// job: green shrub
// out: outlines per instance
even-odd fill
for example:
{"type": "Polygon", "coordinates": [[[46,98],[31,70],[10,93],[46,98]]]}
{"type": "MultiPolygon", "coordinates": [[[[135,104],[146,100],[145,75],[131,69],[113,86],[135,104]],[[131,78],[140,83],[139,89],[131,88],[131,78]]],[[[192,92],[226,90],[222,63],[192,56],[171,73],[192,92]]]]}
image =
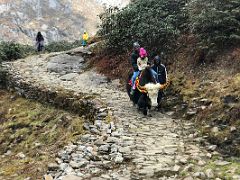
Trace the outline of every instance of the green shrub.
{"type": "Polygon", "coordinates": [[[185,0],[138,0],[128,6],[122,10],[118,10],[114,9],[113,12],[108,10],[103,14],[100,17],[102,21],[101,30],[100,28],[99,34],[105,36],[107,43],[107,48],[115,52],[119,52],[120,53],[128,50],[132,45],[132,41],[137,41],[141,42],[141,45],[145,47],[149,50],[154,51],[160,50],[169,52],[175,47],[177,39],[183,29],[187,19],[187,14],[184,9],[185,4],[185,0]]]}
{"type": "MultiPolygon", "coordinates": [[[[24,58],[29,55],[37,53],[35,48],[31,46],[27,45],[17,44],[19,43],[7,42],[0,42],[0,63],[3,61],[10,61],[22,58],[24,58]]],[[[45,50],[48,52],[55,52],[64,51],[81,46],[81,42],[80,41],[70,42],[65,41],[62,41],[58,42],[53,42],[45,46],[45,50]]]]}
{"type": "Polygon", "coordinates": [[[198,44],[200,48],[207,49],[208,55],[213,54],[220,50],[226,49],[230,47],[235,46],[240,44],[240,0],[210,0],[212,1],[206,0],[193,0],[189,2],[187,7],[189,14],[189,22],[190,32],[194,34],[198,39],[198,44]]]}
{"type": "Polygon", "coordinates": [[[45,46],[45,50],[48,52],[54,52],[65,51],[81,46],[81,41],[70,42],[64,41],[60,41],[58,42],[53,42],[45,46]]]}
{"type": "Polygon", "coordinates": [[[34,53],[34,48],[30,46],[26,45],[23,45],[11,42],[1,42],[0,45],[0,62],[5,61],[10,61],[15,60],[21,58],[23,58],[29,55],[34,53]]]}
{"type": "Polygon", "coordinates": [[[134,0],[126,8],[119,10],[115,8],[111,8],[101,15],[102,24],[98,33],[106,39],[106,48],[114,53],[120,53],[128,51],[131,47],[134,41],[138,41],[150,51],[161,51],[170,54],[178,47],[185,46],[190,44],[177,44],[178,37],[185,35],[193,35],[197,41],[196,49],[203,51],[206,58],[215,57],[216,53],[225,49],[240,45],[240,0],[134,0]]]}

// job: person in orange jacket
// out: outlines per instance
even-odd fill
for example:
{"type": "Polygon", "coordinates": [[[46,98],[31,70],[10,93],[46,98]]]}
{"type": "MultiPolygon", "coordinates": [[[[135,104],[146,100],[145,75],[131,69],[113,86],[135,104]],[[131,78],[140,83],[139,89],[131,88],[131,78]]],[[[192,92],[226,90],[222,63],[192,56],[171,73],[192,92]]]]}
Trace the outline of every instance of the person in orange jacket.
{"type": "Polygon", "coordinates": [[[84,48],[87,44],[88,40],[89,37],[87,32],[85,30],[82,36],[82,45],[84,48]]]}

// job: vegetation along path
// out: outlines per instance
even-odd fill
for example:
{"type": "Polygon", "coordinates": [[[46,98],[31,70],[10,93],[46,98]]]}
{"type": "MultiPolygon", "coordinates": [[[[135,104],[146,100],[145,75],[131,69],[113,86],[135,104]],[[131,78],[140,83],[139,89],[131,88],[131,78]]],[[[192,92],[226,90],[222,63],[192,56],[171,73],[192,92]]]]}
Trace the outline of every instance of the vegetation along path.
{"type": "Polygon", "coordinates": [[[97,73],[94,69],[87,69],[87,64],[83,57],[91,53],[88,50],[79,48],[68,52],[55,53],[33,56],[10,63],[5,63],[10,81],[9,85],[23,95],[27,96],[26,89],[21,89],[20,84],[30,85],[33,87],[30,91],[39,91],[42,89],[47,89],[58,93],[60,90],[67,93],[70,92],[76,95],[81,94],[92,101],[97,110],[96,114],[92,120],[84,124],[87,133],[75,142],[69,144],[56,155],[56,162],[49,163],[48,170],[44,176],[45,179],[61,179],[66,180],[89,179],[188,179],[221,179],[224,177],[230,177],[233,179],[240,179],[237,171],[239,167],[235,166],[233,162],[224,160],[215,150],[216,146],[211,145],[203,146],[199,145],[206,140],[193,128],[193,124],[184,121],[180,119],[174,119],[170,118],[171,112],[163,114],[152,109],[151,116],[144,117],[130,102],[126,92],[120,90],[122,85],[117,80],[113,81],[109,81],[106,77],[97,73]],[[229,172],[225,172],[227,164],[230,168],[229,172]]]}

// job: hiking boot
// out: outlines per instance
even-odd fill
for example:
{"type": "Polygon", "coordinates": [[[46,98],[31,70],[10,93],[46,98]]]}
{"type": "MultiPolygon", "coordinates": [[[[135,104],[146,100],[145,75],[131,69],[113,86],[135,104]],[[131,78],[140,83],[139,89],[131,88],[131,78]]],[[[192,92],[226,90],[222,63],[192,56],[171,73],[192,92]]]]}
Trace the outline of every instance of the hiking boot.
{"type": "Polygon", "coordinates": [[[161,105],[159,104],[156,108],[157,111],[163,114],[165,113],[165,111],[161,105]]]}
{"type": "Polygon", "coordinates": [[[156,107],[156,109],[160,110],[161,109],[161,105],[159,103],[156,107]]]}

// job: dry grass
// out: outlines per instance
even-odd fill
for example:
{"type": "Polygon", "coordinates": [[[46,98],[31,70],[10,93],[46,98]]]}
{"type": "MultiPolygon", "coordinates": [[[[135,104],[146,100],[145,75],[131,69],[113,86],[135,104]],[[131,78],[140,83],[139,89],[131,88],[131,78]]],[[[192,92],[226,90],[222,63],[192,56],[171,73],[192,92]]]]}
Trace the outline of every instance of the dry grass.
{"type": "Polygon", "coordinates": [[[197,99],[195,105],[200,106],[199,100],[203,98],[208,99],[211,103],[206,109],[198,110],[198,114],[194,118],[197,126],[202,130],[203,134],[208,136],[211,143],[218,144],[219,150],[230,155],[240,156],[240,139],[239,141],[240,133],[240,68],[240,48],[235,48],[237,49],[219,54],[214,63],[198,65],[192,63],[192,59],[186,56],[187,52],[181,54],[174,67],[174,81],[175,79],[174,89],[177,89],[183,98],[184,102],[186,102],[190,108],[194,106],[193,98],[197,99]],[[214,133],[210,130],[214,127],[219,127],[219,133],[214,133]],[[231,100],[236,102],[226,102],[227,97],[230,97],[231,100]],[[237,131],[231,132],[231,127],[235,127],[237,131]],[[187,63],[189,65],[185,67],[187,63]]]}
{"type": "Polygon", "coordinates": [[[115,56],[113,55],[109,56],[105,53],[97,51],[98,54],[90,59],[90,63],[91,67],[93,67],[97,68],[98,72],[99,72],[105,75],[110,79],[120,79],[121,82],[124,83],[126,82],[128,75],[131,71],[132,70],[130,62],[128,55],[121,55],[115,56]]]}
{"type": "Polygon", "coordinates": [[[0,89],[0,131],[2,132],[0,135],[0,145],[1,143],[0,154],[2,155],[0,163],[0,179],[23,179],[30,176],[33,179],[41,179],[43,174],[46,172],[48,162],[54,162],[55,154],[65,145],[75,139],[79,135],[83,133],[82,125],[83,119],[82,119],[76,115],[71,114],[65,111],[56,109],[52,107],[18,97],[0,89]],[[21,152],[27,157],[23,159],[16,156],[16,155],[21,152]],[[7,151],[11,151],[11,155],[4,155],[7,151]]]}

